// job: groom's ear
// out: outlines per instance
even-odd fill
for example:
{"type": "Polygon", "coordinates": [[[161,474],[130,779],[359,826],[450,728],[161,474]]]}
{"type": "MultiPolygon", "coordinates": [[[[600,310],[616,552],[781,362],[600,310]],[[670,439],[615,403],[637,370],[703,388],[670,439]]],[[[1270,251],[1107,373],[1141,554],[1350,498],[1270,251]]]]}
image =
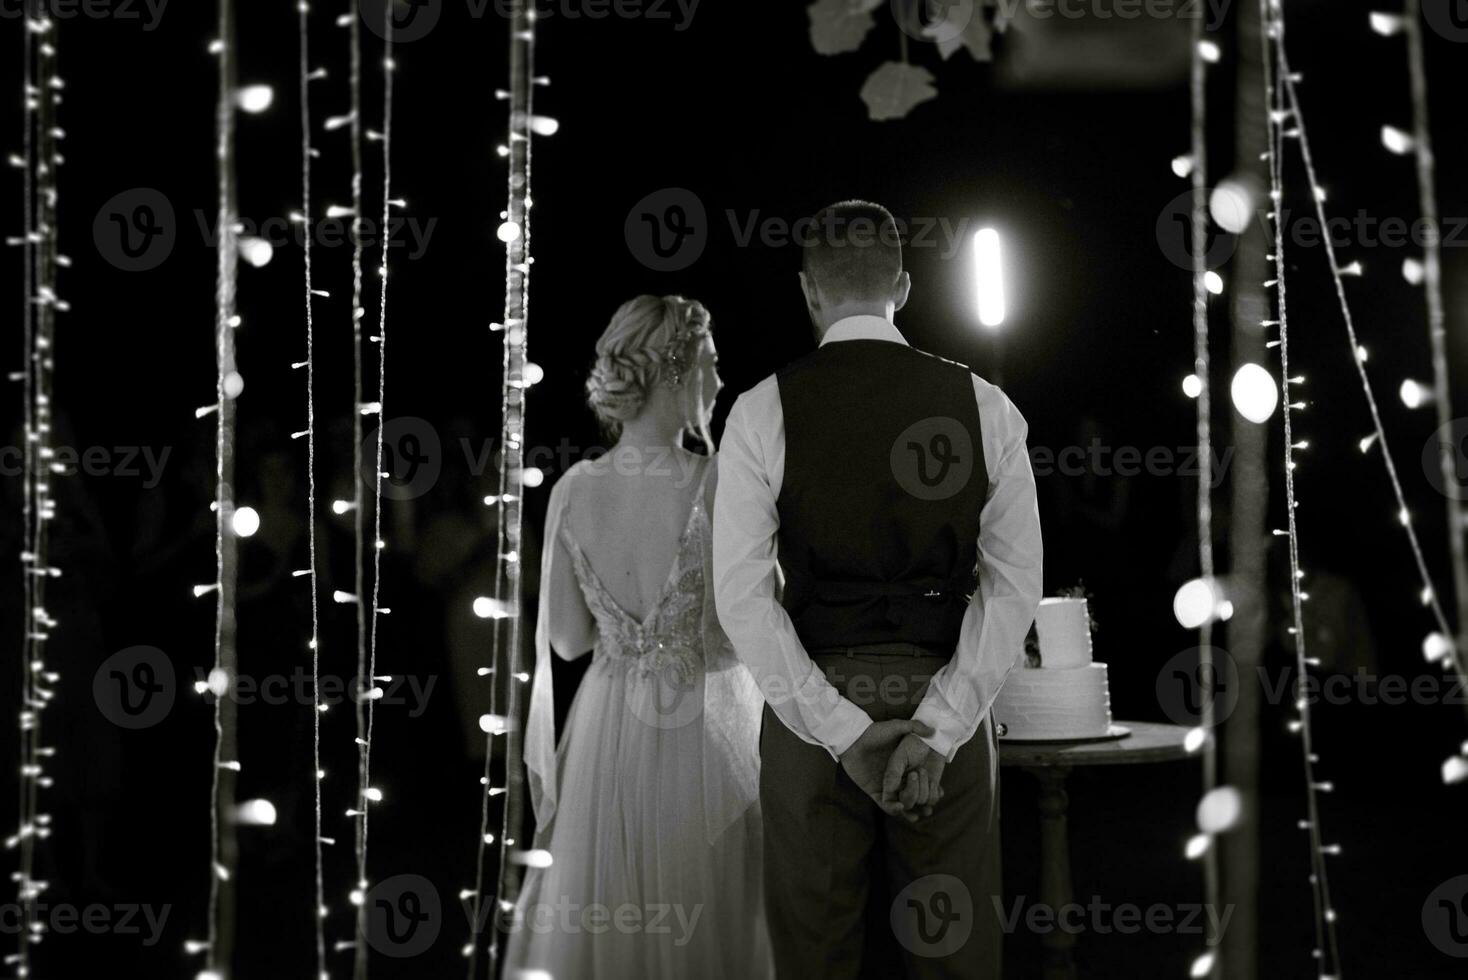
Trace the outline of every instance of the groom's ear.
{"type": "Polygon", "coordinates": [[[900,311],[905,305],[909,297],[911,285],[910,274],[904,270],[899,274],[894,295],[894,311],[900,311]]]}
{"type": "Polygon", "coordinates": [[[812,292],[812,288],[804,270],[797,273],[802,292],[806,300],[808,306],[815,306],[815,301],[812,292]]]}

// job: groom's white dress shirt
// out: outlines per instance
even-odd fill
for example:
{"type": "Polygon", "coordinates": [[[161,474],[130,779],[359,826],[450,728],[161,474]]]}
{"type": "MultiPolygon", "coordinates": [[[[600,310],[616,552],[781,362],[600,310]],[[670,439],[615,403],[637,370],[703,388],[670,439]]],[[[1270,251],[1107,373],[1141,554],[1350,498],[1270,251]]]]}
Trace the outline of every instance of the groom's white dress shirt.
{"type": "MultiPolygon", "coordinates": [[[[778,381],[773,375],[738,398],[728,420],[719,453],[713,528],[715,597],[720,621],[742,661],[750,668],[775,713],[793,733],[839,757],[872,722],[864,710],[840,694],[806,652],[778,598],[778,503],[785,466],[785,433],[778,381]]],[[[978,587],[963,618],[959,643],[953,659],[934,675],[914,718],[931,726],[936,734],[924,740],[948,761],[977,730],[1009,671],[1018,661],[1042,591],[1042,544],[1034,481],[1026,446],[1027,424],[1002,390],[976,376],[972,377],[990,486],[980,517],[978,587]]],[[[858,339],[908,343],[892,323],[877,316],[853,316],[832,324],[820,345],[858,339]]]]}

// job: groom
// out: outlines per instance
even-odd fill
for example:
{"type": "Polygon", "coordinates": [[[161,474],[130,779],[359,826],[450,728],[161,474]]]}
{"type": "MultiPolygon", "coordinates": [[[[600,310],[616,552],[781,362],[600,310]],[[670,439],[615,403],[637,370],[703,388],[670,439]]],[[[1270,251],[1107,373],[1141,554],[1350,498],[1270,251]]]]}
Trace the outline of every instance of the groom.
{"type": "Polygon", "coordinates": [[[817,213],[804,248],[800,281],[819,347],[740,396],[732,410],[721,445],[714,521],[714,582],[720,621],[767,698],[761,741],[761,799],[764,820],[766,908],[780,980],[842,980],[862,974],[863,947],[890,945],[893,937],[863,935],[869,892],[891,927],[910,978],[998,978],[1000,974],[998,790],[998,758],[990,707],[1009,669],[1018,661],[1041,593],[1041,538],[1023,417],[1002,392],[963,367],[911,348],[892,321],[911,289],[895,221],[880,205],[848,200],[817,213]]]}

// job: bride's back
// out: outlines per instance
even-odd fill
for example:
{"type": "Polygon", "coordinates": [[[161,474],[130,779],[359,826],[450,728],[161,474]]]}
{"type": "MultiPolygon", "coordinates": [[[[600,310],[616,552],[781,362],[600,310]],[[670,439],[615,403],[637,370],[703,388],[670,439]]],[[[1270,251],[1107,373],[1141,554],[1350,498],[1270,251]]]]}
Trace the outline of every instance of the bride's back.
{"type": "Polygon", "coordinates": [[[711,459],[680,449],[652,454],[635,447],[619,447],[603,457],[577,466],[578,477],[571,486],[566,509],[566,526],[607,591],[623,610],[644,622],[661,596],[678,555],[682,537],[711,459]]]}

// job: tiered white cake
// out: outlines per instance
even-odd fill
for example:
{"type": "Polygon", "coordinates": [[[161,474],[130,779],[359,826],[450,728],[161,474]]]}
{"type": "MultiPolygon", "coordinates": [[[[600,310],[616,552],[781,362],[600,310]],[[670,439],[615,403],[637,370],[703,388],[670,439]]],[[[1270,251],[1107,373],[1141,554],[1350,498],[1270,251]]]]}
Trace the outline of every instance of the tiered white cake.
{"type": "Polygon", "coordinates": [[[1035,615],[1041,665],[1012,668],[993,706],[994,719],[1005,726],[1005,737],[1014,740],[1064,740],[1106,736],[1111,728],[1108,674],[1105,663],[1092,663],[1092,647],[1086,598],[1043,598],[1035,615]]]}

